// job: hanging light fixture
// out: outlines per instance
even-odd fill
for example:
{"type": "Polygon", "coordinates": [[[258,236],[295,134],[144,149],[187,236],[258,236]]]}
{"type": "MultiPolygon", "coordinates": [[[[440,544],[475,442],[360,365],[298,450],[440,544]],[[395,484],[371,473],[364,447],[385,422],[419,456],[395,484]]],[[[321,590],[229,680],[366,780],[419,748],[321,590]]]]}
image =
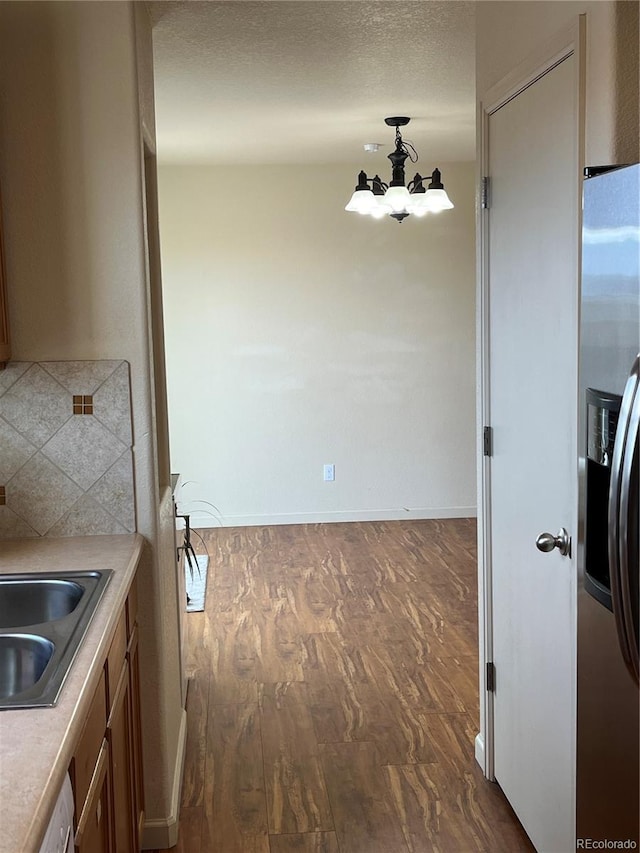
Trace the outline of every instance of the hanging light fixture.
{"type": "Polygon", "coordinates": [[[400,222],[411,214],[421,217],[429,213],[436,213],[454,207],[445,190],[441,180],[441,173],[437,168],[432,172],[430,181],[425,189],[424,183],[429,179],[417,173],[406,187],[404,166],[407,158],[413,163],[417,162],[418,156],[414,147],[402,139],[400,128],[407,125],[411,119],[407,117],[398,116],[385,118],[385,124],[396,129],[395,140],[395,150],[387,155],[392,165],[392,178],[389,184],[384,183],[378,175],[370,179],[364,171],[360,171],[354,193],[344,210],[380,218],[388,215],[400,222]]]}

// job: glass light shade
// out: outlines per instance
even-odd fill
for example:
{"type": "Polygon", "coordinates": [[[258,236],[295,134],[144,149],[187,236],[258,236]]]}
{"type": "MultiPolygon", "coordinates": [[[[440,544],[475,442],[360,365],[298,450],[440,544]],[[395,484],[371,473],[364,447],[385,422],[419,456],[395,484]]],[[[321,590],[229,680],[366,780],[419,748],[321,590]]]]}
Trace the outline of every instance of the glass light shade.
{"type": "Polygon", "coordinates": [[[428,189],[424,195],[425,201],[425,205],[428,211],[436,213],[448,209],[452,209],[454,206],[444,189],[428,189]]]}
{"type": "Polygon", "coordinates": [[[369,211],[368,211],[371,216],[376,219],[380,219],[392,212],[392,209],[385,199],[384,194],[378,194],[374,193],[374,198],[375,202],[369,211]]]}
{"type": "Polygon", "coordinates": [[[356,190],[348,203],[345,207],[345,210],[349,212],[355,212],[363,214],[369,213],[373,207],[377,204],[376,199],[372,191],[367,189],[368,190],[356,190]]]}
{"type": "Polygon", "coordinates": [[[381,219],[387,215],[391,212],[390,208],[386,205],[382,204],[378,204],[370,210],[370,214],[373,218],[377,219],[381,219]]]}
{"type": "Polygon", "coordinates": [[[417,193],[411,193],[409,201],[406,208],[409,213],[418,217],[424,216],[431,211],[428,203],[426,199],[428,193],[424,192],[417,193]]]}
{"type": "Polygon", "coordinates": [[[410,194],[407,188],[403,186],[390,186],[385,193],[384,200],[391,208],[393,212],[404,212],[410,202],[410,194]]]}

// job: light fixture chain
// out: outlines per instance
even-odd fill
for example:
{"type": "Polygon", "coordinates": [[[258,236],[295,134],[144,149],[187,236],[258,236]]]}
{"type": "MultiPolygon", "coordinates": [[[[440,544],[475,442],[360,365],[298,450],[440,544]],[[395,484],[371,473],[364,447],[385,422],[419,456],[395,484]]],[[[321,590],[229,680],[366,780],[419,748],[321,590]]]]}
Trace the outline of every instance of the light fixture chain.
{"type": "Polygon", "coordinates": [[[411,143],[404,141],[401,135],[399,126],[396,126],[396,134],[395,138],[396,146],[396,150],[400,150],[404,152],[412,163],[418,162],[418,154],[415,148],[411,143]]]}

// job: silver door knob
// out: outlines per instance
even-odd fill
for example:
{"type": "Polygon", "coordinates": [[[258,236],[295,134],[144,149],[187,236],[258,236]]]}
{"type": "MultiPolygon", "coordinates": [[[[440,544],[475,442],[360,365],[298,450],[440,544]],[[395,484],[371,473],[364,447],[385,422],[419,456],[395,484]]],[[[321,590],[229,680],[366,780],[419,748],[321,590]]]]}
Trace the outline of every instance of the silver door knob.
{"type": "Polygon", "coordinates": [[[553,551],[556,547],[563,556],[569,556],[571,551],[571,538],[565,528],[561,528],[556,536],[547,532],[541,533],[536,540],[536,545],[539,550],[546,553],[553,551]]]}

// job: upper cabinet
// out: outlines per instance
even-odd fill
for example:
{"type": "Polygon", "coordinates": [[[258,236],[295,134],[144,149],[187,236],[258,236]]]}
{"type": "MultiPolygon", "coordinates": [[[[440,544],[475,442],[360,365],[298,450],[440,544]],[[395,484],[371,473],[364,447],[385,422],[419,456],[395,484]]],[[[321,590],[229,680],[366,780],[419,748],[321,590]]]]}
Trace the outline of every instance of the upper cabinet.
{"type": "Polygon", "coordinates": [[[0,370],[4,369],[11,356],[10,347],[6,287],[6,282],[2,228],[1,201],[0,199],[0,370]]]}

